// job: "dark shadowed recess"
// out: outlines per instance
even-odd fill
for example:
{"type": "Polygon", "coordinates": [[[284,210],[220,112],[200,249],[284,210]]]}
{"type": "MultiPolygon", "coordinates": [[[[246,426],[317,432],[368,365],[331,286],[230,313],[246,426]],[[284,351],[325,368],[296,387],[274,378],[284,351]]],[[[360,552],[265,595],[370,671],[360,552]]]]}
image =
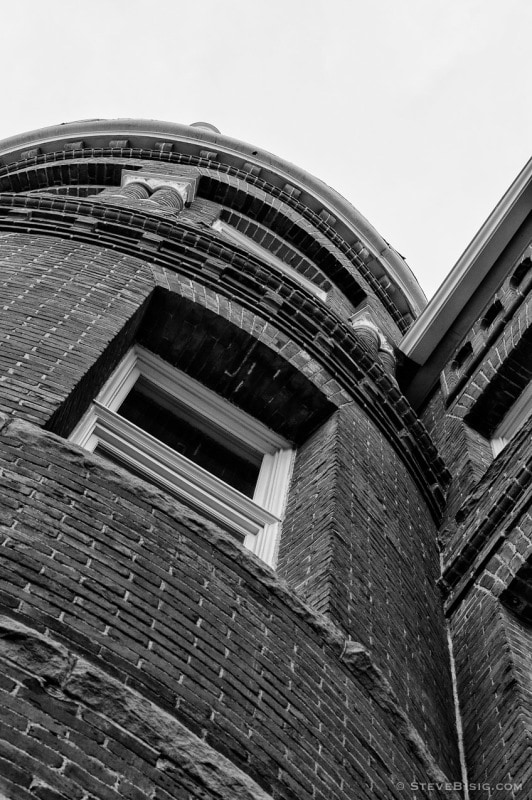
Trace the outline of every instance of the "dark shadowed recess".
{"type": "Polygon", "coordinates": [[[466,418],[467,423],[473,428],[487,438],[491,436],[506,414],[532,379],[532,329],[529,328],[487,387],[466,418]]]}
{"type": "Polygon", "coordinates": [[[306,439],[336,409],[316,386],[284,358],[243,330],[211,311],[167,290],[157,288],[148,300],[115,338],[49,421],[46,428],[60,435],[67,437],[128,349],[137,342],[189,375],[296,444],[306,439]]]}
{"type": "Polygon", "coordinates": [[[532,560],[522,566],[510,584],[501,595],[501,602],[515,613],[527,625],[532,626],[532,560]]]}

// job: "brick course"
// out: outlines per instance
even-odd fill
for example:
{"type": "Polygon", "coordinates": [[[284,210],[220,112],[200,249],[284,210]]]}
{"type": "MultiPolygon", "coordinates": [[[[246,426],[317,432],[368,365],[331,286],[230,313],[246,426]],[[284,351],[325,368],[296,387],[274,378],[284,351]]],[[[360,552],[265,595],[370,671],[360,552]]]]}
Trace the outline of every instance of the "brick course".
{"type": "MultiPolygon", "coordinates": [[[[28,741],[42,713],[64,727],[66,740],[36,772],[50,788],[69,793],[71,785],[91,789],[100,797],[120,796],[120,763],[106,754],[108,744],[90,745],[96,734],[84,720],[87,709],[115,721],[140,738],[147,757],[158,744],[139,710],[149,708],[160,726],[169,714],[176,732],[180,723],[211,745],[276,798],[295,797],[312,789],[315,797],[371,797],[372,785],[381,787],[382,796],[395,797],[391,778],[427,772],[429,760],[416,766],[393,726],[410,724],[390,689],[386,690],[396,710],[390,717],[379,698],[386,681],[376,667],[349,668],[340,655],[346,650],[342,634],[289,593],[271,573],[215,528],[117,468],[21,421],[4,428],[4,442],[12,453],[18,451],[26,486],[36,496],[55,498],[48,506],[40,504],[37,519],[23,494],[17,508],[3,507],[2,561],[14,581],[3,584],[6,595],[18,601],[8,607],[4,630],[20,631],[3,637],[2,654],[9,665],[16,656],[19,672],[7,673],[18,689],[8,688],[8,706],[21,716],[20,752],[34,769],[28,741]],[[345,715],[344,708],[357,708],[358,723],[345,715]],[[79,474],[76,491],[67,476],[79,474]],[[394,747],[394,766],[390,772],[389,748],[394,747]],[[378,719],[382,737],[373,739],[378,719]],[[36,715],[26,705],[30,703],[40,710],[36,715]],[[365,738],[372,727],[371,747],[365,738]],[[355,753],[354,765],[345,755],[355,753]],[[322,696],[323,681],[330,689],[322,696]]],[[[179,764],[162,765],[159,754],[155,772],[144,762],[141,772],[154,786],[165,776],[166,789],[184,778],[179,764]]]]}

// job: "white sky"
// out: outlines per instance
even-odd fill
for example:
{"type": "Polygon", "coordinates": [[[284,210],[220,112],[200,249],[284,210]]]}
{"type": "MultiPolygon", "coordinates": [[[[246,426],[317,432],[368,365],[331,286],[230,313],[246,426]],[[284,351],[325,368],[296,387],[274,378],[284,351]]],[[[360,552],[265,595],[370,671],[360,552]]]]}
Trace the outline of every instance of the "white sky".
{"type": "Polygon", "coordinates": [[[213,123],[225,134],[255,144],[293,162],[330,184],[348,199],[407,260],[428,296],[432,294],[531,154],[532,102],[528,93],[532,68],[532,2],[528,0],[150,0],[19,0],[15,3],[0,1],[0,56],[3,67],[0,138],[56,123],[89,118],[137,117],[189,123],[202,119],[213,123]]]}

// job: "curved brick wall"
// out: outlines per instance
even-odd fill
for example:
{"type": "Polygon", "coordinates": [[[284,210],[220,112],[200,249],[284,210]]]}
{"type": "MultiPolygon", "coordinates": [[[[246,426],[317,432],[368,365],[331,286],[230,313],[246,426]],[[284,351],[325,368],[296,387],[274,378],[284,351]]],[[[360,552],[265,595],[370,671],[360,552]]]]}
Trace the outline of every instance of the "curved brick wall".
{"type": "Polygon", "coordinates": [[[302,798],[404,797],[396,782],[455,780],[458,773],[448,655],[437,581],[436,529],[449,477],[428,435],[399,390],[393,374],[393,343],[407,324],[407,298],[380,273],[384,269],[358,241],[341,239],[342,225],[315,201],[274,177],[183,150],[115,145],[97,152],[76,142],[67,150],[26,153],[0,170],[0,277],[4,310],[0,323],[0,410],[3,414],[0,633],[5,718],[0,729],[0,787],[13,799],[106,798],[302,798]],[[212,524],[144,482],[67,442],[65,438],[133,343],[142,344],[292,441],[297,449],[276,575],[212,524]],[[314,261],[325,299],[263,257],[220,234],[211,223],[230,207],[244,230],[269,230],[278,253],[281,239],[309,280],[314,261]],[[181,212],[117,194],[123,167],[142,173],[198,178],[196,197],[181,212]],[[363,313],[362,327],[349,324],[352,313],[363,313]]]}
{"type": "Polygon", "coordinates": [[[433,669],[435,664],[445,665],[448,658],[445,639],[434,635],[442,623],[441,600],[436,584],[440,575],[436,542],[437,529],[427,507],[398,456],[359,407],[353,403],[344,406],[301,448],[295,465],[294,482],[283,531],[278,569],[303,598],[332,617],[343,630],[372,650],[412,721],[440,762],[452,769],[453,710],[448,698],[452,690],[446,671],[433,669]]]}
{"type": "Polygon", "coordinates": [[[438,775],[438,769],[386,682],[360,645],[348,643],[337,629],[302,604],[272,573],[195,515],[121,471],[22,421],[3,427],[2,466],[7,476],[7,500],[2,530],[3,608],[1,639],[6,671],[3,686],[9,716],[0,758],[12,758],[16,765],[5,774],[19,790],[11,796],[25,797],[22,787],[47,786],[68,796],[80,796],[83,788],[100,797],[126,796],[131,783],[145,797],[158,785],[172,797],[179,787],[201,784],[204,795],[191,792],[190,796],[264,797],[372,797],[377,789],[382,797],[400,797],[392,782],[438,775]]]}

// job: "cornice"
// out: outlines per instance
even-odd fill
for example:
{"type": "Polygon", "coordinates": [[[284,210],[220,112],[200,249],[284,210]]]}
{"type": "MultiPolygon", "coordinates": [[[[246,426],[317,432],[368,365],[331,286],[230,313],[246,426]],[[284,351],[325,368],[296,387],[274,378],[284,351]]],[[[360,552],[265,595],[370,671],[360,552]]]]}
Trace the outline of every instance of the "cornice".
{"type": "Polygon", "coordinates": [[[187,176],[192,172],[200,177],[198,188],[200,196],[231,208],[235,202],[240,206],[248,198],[252,200],[256,219],[257,202],[268,219],[266,226],[276,237],[279,227],[297,228],[298,235],[309,241],[305,247],[300,241],[299,246],[309,259],[316,262],[328,277],[356,307],[361,301],[360,294],[372,293],[382,304],[400,330],[404,332],[411,323],[411,314],[405,311],[404,297],[401,311],[396,302],[401,300],[393,290],[390,281],[377,278],[368,265],[369,254],[358,239],[349,244],[322,216],[299,200],[286,184],[281,188],[247,171],[241,166],[237,167],[196,156],[182,153],[165,153],[165,160],[161,162],[161,154],[153,150],[124,148],[86,149],[79,151],[58,151],[34,155],[21,162],[0,168],[0,191],[21,193],[38,191],[55,192],[58,178],[65,181],[64,186],[83,184],[89,163],[95,185],[108,190],[102,197],[102,202],[107,200],[110,187],[118,186],[125,171],[134,174],[135,167],[139,177],[148,173],[153,162],[178,173],[185,171],[187,176]],[[109,184],[109,177],[113,177],[114,183],[109,184]],[[59,165],[61,176],[55,171],[59,165]],[[334,267],[329,263],[332,257],[334,267]]]}
{"type": "Polygon", "coordinates": [[[377,279],[384,272],[404,298],[413,316],[417,316],[426,303],[426,298],[407,264],[380,235],[367,219],[340,195],[324,183],[300,168],[270,153],[238,140],[204,128],[166,122],[126,119],[122,120],[92,120],[69,123],[29,132],[0,142],[0,159],[5,165],[24,157],[25,151],[40,149],[45,151],[74,143],[80,137],[92,146],[109,147],[109,136],[119,139],[135,140],[135,146],[152,146],[156,143],[178,143],[186,148],[197,149],[198,144],[209,145],[208,155],[239,166],[244,161],[249,169],[265,170],[276,177],[276,182],[282,184],[288,183],[311,204],[333,218],[333,223],[348,243],[355,236],[366,247],[377,268],[377,279]]]}

